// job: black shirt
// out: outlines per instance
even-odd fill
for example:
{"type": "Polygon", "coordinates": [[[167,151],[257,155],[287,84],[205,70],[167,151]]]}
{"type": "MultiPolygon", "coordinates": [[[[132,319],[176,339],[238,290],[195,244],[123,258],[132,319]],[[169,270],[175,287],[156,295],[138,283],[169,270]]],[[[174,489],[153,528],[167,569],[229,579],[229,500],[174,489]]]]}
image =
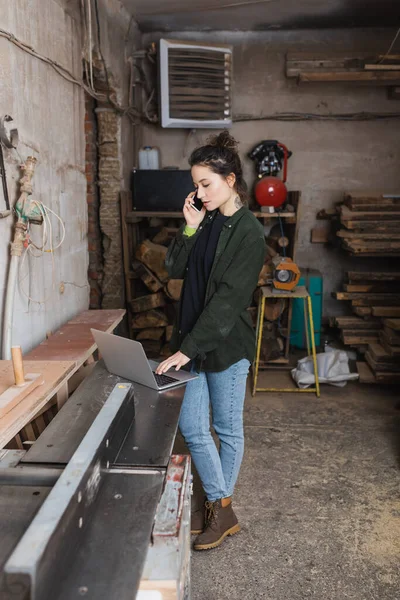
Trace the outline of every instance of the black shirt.
{"type": "Polygon", "coordinates": [[[187,265],[187,271],[182,298],[181,308],[180,333],[184,335],[188,334],[193,328],[203,310],[207,285],[211,271],[220,234],[225,221],[229,218],[218,212],[215,216],[212,223],[202,231],[190,253],[187,265]]]}

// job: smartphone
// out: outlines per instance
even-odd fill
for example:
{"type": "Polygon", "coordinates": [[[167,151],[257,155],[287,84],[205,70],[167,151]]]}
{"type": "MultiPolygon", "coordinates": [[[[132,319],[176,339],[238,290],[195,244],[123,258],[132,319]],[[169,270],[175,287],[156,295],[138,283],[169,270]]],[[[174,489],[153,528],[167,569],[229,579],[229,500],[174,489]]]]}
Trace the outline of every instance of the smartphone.
{"type": "Polygon", "coordinates": [[[202,199],[199,199],[197,195],[197,190],[191,201],[191,203],[193,207],[196,211],[201,212],[203,208],[203,204],[201,200],[202,199]]]}

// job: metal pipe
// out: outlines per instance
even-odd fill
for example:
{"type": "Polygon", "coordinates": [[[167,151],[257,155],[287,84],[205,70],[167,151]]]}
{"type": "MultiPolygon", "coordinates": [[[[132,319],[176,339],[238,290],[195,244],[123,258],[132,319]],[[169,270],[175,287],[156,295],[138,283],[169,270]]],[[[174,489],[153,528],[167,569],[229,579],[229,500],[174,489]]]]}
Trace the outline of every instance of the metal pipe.
{"type": "Polygon", "coordinates": [[[3,360],[11,360],[11,355],[13,320],[15,293],[19,263],[19,259],[23,252],[27,228],[24,212],[25,204],[28,197],[32,192],[31,180],[33,176],[37,160],[33,157],[28,157],[25,163],[22,167],[23,175],[20,181],[20,185],[21,193],[18,202],[21,208],[21,215],[16,224],[14,239],[11,245],[11,258],[7,284],[2,341],[2,356],[3,360]]]}
{"type": "Polygon", "coordinates": [[[18,269],[18,256],[12,256],[8,276],[7,289],[5,306],[3,330],[2,349],[2,356],[3,360],[10,360],[11,358],[12,335],[13,319],[14,301],[16,284],[18,269]]]}

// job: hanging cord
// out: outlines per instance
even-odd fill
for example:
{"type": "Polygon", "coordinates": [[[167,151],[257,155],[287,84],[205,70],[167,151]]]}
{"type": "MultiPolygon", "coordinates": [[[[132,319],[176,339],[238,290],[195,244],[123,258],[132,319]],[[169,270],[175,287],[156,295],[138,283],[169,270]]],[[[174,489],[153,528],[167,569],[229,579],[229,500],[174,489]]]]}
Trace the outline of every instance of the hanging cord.
{"type": "MultiPolygon", "coordinates": [[[[36,244],[28,237],[26,241],[20,267],[19,285],[22,293],[29,301],[38,304],[43,304],[48,301],[55,289],[55,268],[54,251],[61,247],[65,239],[66,232],[64,223],[60,217],[51,209],[38,200],[31,202],[36,205],[42,216],[43,221],[42,242],[41,246],[36,244]],[[28,276],[29,270],[23,277],[22,273],[26,260],[28,254],[34,258],[42,258],[46,252],[51,254],[52,268],[52,289],[50,294],[44,299],[34,299],[23,289],[23,283],[28,276]],[[61,240],[56,244],[54,244],[53,227],[49,214],[51,214],[56,217],[61,226],[61,240]]],[[[30,226],[28,226],[28,234],[30,230],[30,226]]]]}
{"type": "Polygon", "coordinates": [[[381,64],[386,58],[390,53],[399,35],[400,31],[400,26],[393,40],[386,53],[385,53],[377,64],[381,64]]]}
{"type": "MultiPolygon", "coordinates": [[[[278,211],[278,217],[280,228],[282,238],[284,238],[285,237],[284,232],[282,219],[278,211]]],[[[283,255],[285,258],[286,256],[286,248],[284,245],[282,249],[283,255]]]]}

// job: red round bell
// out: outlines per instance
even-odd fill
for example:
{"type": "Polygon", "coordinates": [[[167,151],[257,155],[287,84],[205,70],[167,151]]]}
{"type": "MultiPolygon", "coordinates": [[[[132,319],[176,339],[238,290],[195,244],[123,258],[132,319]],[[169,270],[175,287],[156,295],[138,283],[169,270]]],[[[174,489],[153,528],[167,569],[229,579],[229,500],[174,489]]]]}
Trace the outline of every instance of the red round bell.
{"type": "Polygon", "coordinates": [[[287,189],[284,183],[279,179],[275,177],[266,177],[261,178],[256,184],[255,189],[255,196],[259,205],[264,206],[271,206],[278,209],[287,199],[287,189]]]}

